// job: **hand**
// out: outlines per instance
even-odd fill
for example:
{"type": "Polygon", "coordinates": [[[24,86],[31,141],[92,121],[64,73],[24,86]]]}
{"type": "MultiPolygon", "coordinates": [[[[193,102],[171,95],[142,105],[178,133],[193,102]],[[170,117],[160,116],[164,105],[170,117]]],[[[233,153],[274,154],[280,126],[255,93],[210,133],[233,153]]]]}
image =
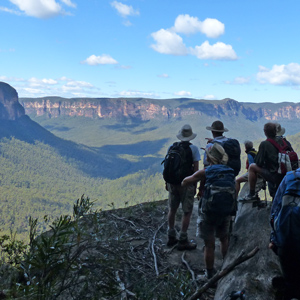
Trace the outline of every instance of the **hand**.
{"type": "Polygon", "coordinates": [[[214,138],[204,138],[207,140],[207,144],[211,142],[213,139],[214,138]]]}

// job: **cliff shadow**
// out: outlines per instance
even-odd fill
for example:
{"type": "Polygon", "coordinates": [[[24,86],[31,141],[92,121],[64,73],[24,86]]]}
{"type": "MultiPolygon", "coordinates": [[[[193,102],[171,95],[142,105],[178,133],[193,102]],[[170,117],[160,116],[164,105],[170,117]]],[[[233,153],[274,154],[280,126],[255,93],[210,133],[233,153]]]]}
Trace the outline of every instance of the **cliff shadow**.
{"type": "Polygon", "coordinates": [[[70,141],[59,138],[32,120],[28,116],[24,116],[15,121],[0,121],[0,138],[4,137],[9,138],[13,137],[20,140],[34,145],[38,141],[50,146],[62,156],[66,158],[68,162],[79,170],[92,177],[97,177],[101,178],[114,179],[144,170],[148,169],[159,170],[161,159],[155,156],[167,141],[166,139],[155,141],[149,141],[126,145],[108,145],[100,148],[90,147],[70,141]],[[121,157],[123,155],[129,155],[136,156],[134,159],[121,157]],[[143,157],[148,155],[148,157],[143,157]]]}

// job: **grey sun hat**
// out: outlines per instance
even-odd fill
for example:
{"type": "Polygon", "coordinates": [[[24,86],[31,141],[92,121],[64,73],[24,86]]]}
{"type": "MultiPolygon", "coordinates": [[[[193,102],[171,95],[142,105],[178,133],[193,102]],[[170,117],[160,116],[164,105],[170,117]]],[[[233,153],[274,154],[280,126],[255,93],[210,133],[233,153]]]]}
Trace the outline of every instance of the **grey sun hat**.
{"type": "Polygon", "coordinates": [[[223,122],[222,122],[218,120],[216,121],[214,121],[211,126],[207,126],[206,129],[211,131],[220,132],[227,132],[228,130],[229,129],[225,128],[223,122]]]}
{"type": "Polygon", "coordinates": [[[285,133],[285,128],[281,126],[281,125],[277,123],[276,126],[276,135],[279,136],[283,136],[285,133]]]}
{"type": "Polygon", "coordinates": [[[192,128],[189,124],[185,124],[181,129],[177,135],[176,136],[179,140],[184,141],[189,141],[193,139],[198,135],[194,133],[193,134],[192,128]]]}

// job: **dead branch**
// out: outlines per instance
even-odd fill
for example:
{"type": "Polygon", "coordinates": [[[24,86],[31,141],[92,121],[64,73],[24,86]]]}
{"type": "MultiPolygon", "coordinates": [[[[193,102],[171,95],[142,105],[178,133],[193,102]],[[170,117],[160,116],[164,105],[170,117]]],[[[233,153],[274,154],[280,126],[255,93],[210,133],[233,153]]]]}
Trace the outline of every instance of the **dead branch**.
{"type": "Polygon", "coordinates": [[[183,252],[185,253],[183,253],[181,258],[183,263],[184,263],[191,274],[194,285],[195,283],[196,288],[198,287],[197,284],[196,280],[195,279],[195,275],[193,271],[186,260],[185,259],[184,257],[186,253],[186,251],[183,252]]]}
{"type": "Polygon", "coordinates": [[[127,294],[135,298],[136,298],[136,295],[128,290],[126,289],[125,285],[121,280],[119,275],[119,271],[116,271],[116,277],[117,281],[119,284],[119,285],[121,292],[121,299],[127,299],[127,294]]]}
{"type": "Polygon", "coordinates": [[[154,237],[153,235],[152,243],[151,247],[153,256],[154,257],[154,261],[156,273],[157,277],[159,274],[157,263],[157,260],[155,252],[154,246],[156,235],[161,228],[166,222],[166,221],[162,223],[155,232],[154,237]]]}
{"type": "Polygon", "coordinates": [[[119,220],[121,220],[129,223],[135,227],[136,229],[136,225],[131,221],[127,219],[119,217],[116,215],[112,213],[111,214],[112,216],[119,220]]]}
{"type": "Polygon", "coordinates": [[[244,251],[231,263],[225,268],[218,272],[205,284],[192,295],[189,299],[190,300],[195,300],[199,298],[204,292],[215,284],[216,284],[218,280],[225,276],[230,272],[238,265],[251,258],[259,251],[259,247],[255,247],[252,251],[245,255],[244,251]]]}

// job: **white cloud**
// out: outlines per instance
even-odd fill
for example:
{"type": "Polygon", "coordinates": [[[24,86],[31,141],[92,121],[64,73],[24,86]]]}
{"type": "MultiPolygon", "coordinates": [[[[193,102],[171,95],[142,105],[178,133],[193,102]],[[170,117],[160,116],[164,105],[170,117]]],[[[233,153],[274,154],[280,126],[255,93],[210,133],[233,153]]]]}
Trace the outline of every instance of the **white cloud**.
{"type": "Polygon", "coordinates": [[[274,65],[271,70],[267,68],[262,66],[259,66],[259,71],[257,74],[257,78],[258,82],[263,83],[267,83],[275,85],[300,85],[300,64],[294,63],[289,63],[291,64],[283,65],[274,65]]]}
{"type": "Polygon", "coordinates": [[[100,65],[113,64],[117,64],[118,62],[109,55],[105,54],[104,54],[100,56],[92,55],[82,62],[83,63],[85,63],[89,65],[100,65]]]}
{"type": "Polygon", "coordinates": [[[216,19],[207,18],[202,22],[196,17],[191,17],[190,15],[186,14],[184,15],[180,15],[176,18],[174,26],[172,29],[176,32],[186,34],[193,34],[197,32],[200,32],[211,38],[216,38],[223,34],[224,34],[225,28],[224,24],[219,21],[216,19]]]}
{"type": "Polygon", "coordinates": [[[151,48],[160,53],[174,55],[185,55],[189,54],[194,55],[200,59],[223,60],[237,60],[238,58],[232,46],[228,44],[224,44],[223,42],[218,42],[212,45],[207,41],[203,42],[203,45],[187,48],[183,41],[183,38],[178,34],[192,34],[198,32],[204,33],[207,37],[216,38],[223,34],[225,31],[225,25],[216,19],[207,18],[202,22],[196,17],[192,17],[187,14],[184,15],[179,15],[176,19],[173,27],[168,29],[161,29],[151,34],[152,37],[156,43],[151,45],[151,48]]]}
{"type": "Polygon", "coordinates": [[[114,2],[111,2],[111,6],[116,9],[119,14],[123,17],[125,18],[129,16],[139,15],[139,11],[132,8],[134,7],[130,6],[129,6],[120,2],[116,1],[112,1],[114,2]]]}
{"type": "Polygon", "coordinates": [[[69,87],[80,87],[80,88],[84,87],[93,88],[93,85],[87,82],[83,81],[77,81],[72,80],[68,81],[66,85],[69,87]]]}
{"type": "Polygon", "coordinates": [[[3,76],[0,76],[0,80],[5,81],[11,82],[9,81],[16,82],[21,82],[26,81],[22,78],[12,77],[3,76]]]}
{"type": "Polygon", "coordinates": [[[225,84],[229,84],[240,85],[246,84],[250,82],[250,77],[245,77],[239,76],[241,77],[237,77],[232,81],[224,81],[225,84]]]}
{"type": "Polygon", "coordinates": [[[165,73],[163,74],[158,75],[158,77],[163,78],[169,78],[169,75],[165,73]]]}
{"type": "Polygon", "coordinates": [[[127,27],[132,26],[132,23],[128,20],[124,20],[123,23],[123,25],[127,27]]]}
{"type": "Polygon", "coordinates": [[[28,95],[32,95],[31,94],[35,97],[36,97],[38,93],[38,95],[43,95],[45,94],[42,90],[33,88],[23,88],[23,91],[27,92],[28,95]]]}
{"type": "Polygon", "coordinates": [[[216,98],[216,96],[211,94],[207,94],[209,95],[205,95],[203,98],[203,99],[208,100],[215,100],[216,98]]]}
{"type": "Polygon", "coordinates": [[[193,94],[191,92],[185,91],[177,91],[179,92],[175,92],[174,95],[179,96],[190,96],[193,94]]]}
{"type": "Polygon", "coordinates": [[[28,81],[31,87],[37,87],[45,85],[54,85],[58,83],[56,80],[52,79],[38,79],[34,77],[33,77],[28,80],[28,81]]]}
{"type": "Polygon", "coordinates": [[[2,11],[7,12],[13,14],[20,15],[22,14],[18,11],[4,7],[0,7],[0,11],[2,11]]]}
{"type": "Polygon", "coordinates": [[[71,2],[71,0],[61,0],[63,3],[70,7],[76,8],[76,4],[71,2]]]}
{"type": "Polygon", "coordinates": [[[156,98],[158,97],[155,93],[151,92],[145,92],[129,90],[127,91],[122,91],[118,93],[119,96],[126,97],[143,97],[152,98],[150,97],[156,98]]]}
{"type": "Polygon", "coordinates": [[[88,82],[83,81],[79,81],[63,76],[58,79],[53,79],[47,78],[41,79],[34,77],[27,79],[17,78],[4,76],[0,76],[0,79],[14,87],[17,91],[20,97],[33,97],[54,96],[58,96],[71,98],[80,96],[85,97],[89,96],[94,97],[99,97],[100,89],[88,82]]]}
{"type": "Polygon", "coordinates": [[[194,48],[190,48],[190,53],[200,59],[204,59],[223,60],[235,60],[238,58],[236,54],[231,45],[227,45],[221,42],[218,42],[212,45],[210,45],[208,41],[205,41],[201,46],[197,46],[193,49],[194,48]]]}
{"type": "Polygon", "coordinates": [[[162,29],[158,31],[151,34],[151,35],[156,42],[156,44],[152,44],[151,47],[156,51],[163,54],[181,55],[185,55],[187,54],[187,50],[185,45],[181,37],[175,33],[168,30],[162,29]]]}
{"type": "Polygon", "coordinates": [[[117,69],[121,69],[125,70],[132,69],[132,66],[126,65],[120,65],[116,66],[117,69]]]}
{"type": "MultiPolygon", "coordinates": [[[[41,18],[50,18],[58,15],[67,14],[59,3],[55,0],[10,0],[10,2],[17,6],[17,7],[27,15],[32,17],[41,18]]],[[[72,0],[61,0],[62,3],[70,7],[76,8],[75,4],[70,1],[72,0]]]]}

